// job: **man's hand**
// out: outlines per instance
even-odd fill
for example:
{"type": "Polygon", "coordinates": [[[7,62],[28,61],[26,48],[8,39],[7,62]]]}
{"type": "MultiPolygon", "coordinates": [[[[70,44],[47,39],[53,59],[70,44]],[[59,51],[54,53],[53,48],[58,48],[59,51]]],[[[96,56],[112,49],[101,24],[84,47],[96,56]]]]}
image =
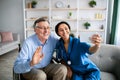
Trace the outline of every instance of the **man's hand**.
{"type": "Polygon", "coordinates": [[[44,56],[42,52],[41,54],[42,50],[42,46],[41,46],[37,48],[32,58],[32,61],[30,62],[30,66],[33,66],[37,64],[42,60],[44,56]]]}

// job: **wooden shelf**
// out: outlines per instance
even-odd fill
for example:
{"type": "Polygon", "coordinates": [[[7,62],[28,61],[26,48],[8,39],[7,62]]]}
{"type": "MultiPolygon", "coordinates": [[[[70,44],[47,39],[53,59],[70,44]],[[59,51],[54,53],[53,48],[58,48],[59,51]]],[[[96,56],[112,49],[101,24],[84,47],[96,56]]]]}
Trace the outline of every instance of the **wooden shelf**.
{"type": "Polygon", "coordinates": [[[27,21],[34,21],[39,18],[31,18],[29,19],[24,19],[27,21]]]}
{"type": "Polygon", "coordinates": [[[106,10],[106,8],[79,8],[79,10],[106,10]]]}
{"type": "Polygon", "coordinates": [[[102,21],[107,19],[94,19],[86,18],[82,18],[78,20],[83,21],[102,21]]]}
{"type": "Polygon", "coordinates": [[[69,19],[66,18],[62,19],[50,19],[53,21],[77,21],[77,19],[71,19],[73,18],[69,19]]]}
{"type": "Polygon", "coordinates": [[[45,10],[49,10],[49,8],[26,8],[25,11],[36,11],[45,10]]]}
{"type": "Polygon", "coordinates": [[[98,29],[81,29],[77,31],[84,32],[104,32],[106,30],[98,29]]]}
{"type": "Polygon", "coordinates": [[[52,10],[77,10],[79,8],[52,8],[52,10]]]}

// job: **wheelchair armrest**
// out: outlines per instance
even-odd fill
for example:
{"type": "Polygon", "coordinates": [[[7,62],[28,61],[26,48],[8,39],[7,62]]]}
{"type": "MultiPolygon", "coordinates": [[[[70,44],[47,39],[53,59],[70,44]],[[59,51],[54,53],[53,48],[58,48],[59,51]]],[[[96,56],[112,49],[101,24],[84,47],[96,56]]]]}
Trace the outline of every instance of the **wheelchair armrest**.
{"type": "Polygon", "coordinates": [[[23,74],[18,74],[14,72],[14,68],[13,70],[13,80],[25,80],[22,75],[23,74]]]}
{"type": "Polygon", "coordinates": [[[60,63],[59,59],[58,61],[54,56],[52,58],[52,62],[56,64],[60,63]]]}
{"type": "Polygon", "coordinates": [[[20,74],[16,74],[13,69],[13,80],[22,80],[20,78],[20,74]]]}

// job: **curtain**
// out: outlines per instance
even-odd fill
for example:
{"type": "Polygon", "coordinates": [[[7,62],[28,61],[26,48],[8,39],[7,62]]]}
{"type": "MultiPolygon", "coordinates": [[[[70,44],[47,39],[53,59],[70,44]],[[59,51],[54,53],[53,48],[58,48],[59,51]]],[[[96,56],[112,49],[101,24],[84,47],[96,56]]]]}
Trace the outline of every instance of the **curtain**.
{"type": "Polygon", "coordinates": [[[111,30],[110,39],[109,43],[111,44],[115,44],[115,39],[116,29],[117,17],[118,12],[117,14],[118,10],[118,0],[114,0],[114,6],[113,10],[112,23],[111,30]]]}
{"type": "Polygon", "coordinates": [[[120,0],[118,2],[118,10],[117,19],[116,30],[115,39],[115,43],[116,45],[120,45],[120,9],[119,11],[120,7],[120,0]]]}

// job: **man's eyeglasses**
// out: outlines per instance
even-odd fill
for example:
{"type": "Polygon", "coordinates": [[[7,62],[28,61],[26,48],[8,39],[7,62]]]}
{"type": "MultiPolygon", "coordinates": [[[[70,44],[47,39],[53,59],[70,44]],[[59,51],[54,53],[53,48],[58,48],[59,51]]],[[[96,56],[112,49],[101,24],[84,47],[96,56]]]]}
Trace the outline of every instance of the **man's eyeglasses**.
{"type": "Polygon", "coordinates": [[[36,26],[36,28],[43,30],[49,30],[51,28],[49,27],[42,27],[36,26]]]}

